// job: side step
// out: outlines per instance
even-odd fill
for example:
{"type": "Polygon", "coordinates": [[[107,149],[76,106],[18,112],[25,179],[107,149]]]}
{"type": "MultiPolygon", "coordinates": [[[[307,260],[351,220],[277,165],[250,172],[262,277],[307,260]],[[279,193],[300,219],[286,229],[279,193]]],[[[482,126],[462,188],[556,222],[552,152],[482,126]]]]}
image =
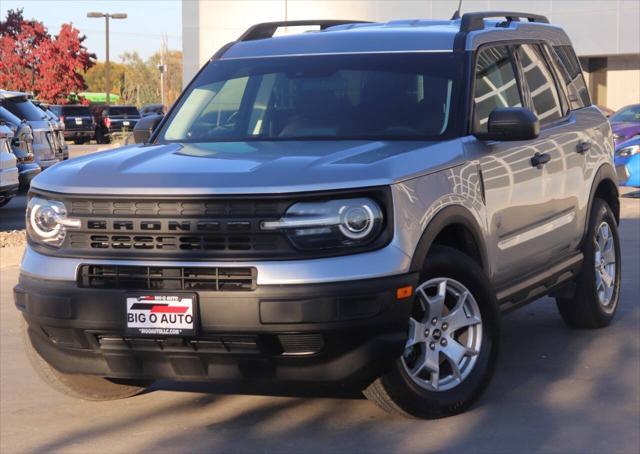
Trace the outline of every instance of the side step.
{"type": "Polygon", "coordinates": [[[516,283],[508,287],[500,289],[497,293],[497,298],[501,312],[508,312],[548,294],[553,290],[576,277],[579,272],[580,272],[583,260],[583,255],[581,252],[555,265],[530,275],[523,280],[516,283]]]}

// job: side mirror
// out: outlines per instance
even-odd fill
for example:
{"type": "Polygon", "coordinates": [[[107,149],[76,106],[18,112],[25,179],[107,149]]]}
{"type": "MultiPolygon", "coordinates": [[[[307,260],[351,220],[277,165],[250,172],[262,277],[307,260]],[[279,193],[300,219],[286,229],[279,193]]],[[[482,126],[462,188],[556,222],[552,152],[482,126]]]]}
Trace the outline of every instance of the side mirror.
{"type": "Polygon", "coordinates": [[[144,143],[148,141],[151,135],[160,122],[163,118],[163,115],[156,114],[154,115],[150,115],[140,118],[137,122],[133,130],[133,137],[135,143],[144,143]]]}
{"type": "Polygon", "coordinates": [[[492,111],[488,120],[488,132],[476,133],[475,136],[480,140],[511,141],[530,140],[538,137],[540,130],[540,124],[536,115],[526,108],[517,107],[511,108],[498,108],[492,111]]]}

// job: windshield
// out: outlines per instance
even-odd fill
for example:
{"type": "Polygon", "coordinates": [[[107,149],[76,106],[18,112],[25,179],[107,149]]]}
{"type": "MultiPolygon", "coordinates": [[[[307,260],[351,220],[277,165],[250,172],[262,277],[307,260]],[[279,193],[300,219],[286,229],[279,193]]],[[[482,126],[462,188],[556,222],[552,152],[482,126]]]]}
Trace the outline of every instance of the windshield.
{"type": "Polygon", "coordinates": [[[629,106],[622,109],[610,117],[610,122],[625,122],[640,123],[640,104],[637,105],[629,106]]]}
{"type": "Polygon", "coordinates": [[[139,116],[139,114],[138,110],[134,107],[109,107],[109,108],[108,112],[109,116],[139,116]]]}
{"type": "Polygon", "coordinates": [[[28,121],[38,121],[47,119],[45,113],[28,100],[24,98],[10,98],[2,100],[2,106],[4,107],[20,119],[24,119],[28,121]]]}
{"type": "Polygon", "coordinates": [[[379,54],[299,56],[218,60],[209,64],[189,88],[158,137],[161,141],[200,142],[265,140],[356,139],[444,139],[455,135],[463,122],[452,120],[459,110],[457,93],[461,85],[463,67],[461,56],[456,53],[434,53],[394,54],[379,54]]]}

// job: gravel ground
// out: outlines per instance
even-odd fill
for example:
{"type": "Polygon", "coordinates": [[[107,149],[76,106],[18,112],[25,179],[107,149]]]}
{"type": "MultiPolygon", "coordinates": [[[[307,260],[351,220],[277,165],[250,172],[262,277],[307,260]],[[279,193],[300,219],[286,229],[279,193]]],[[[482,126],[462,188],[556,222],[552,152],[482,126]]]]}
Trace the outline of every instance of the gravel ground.
{"type": "Polygon", "coordinates": [[[23,246],[26,240],[25,230],[12,230],[8,231],[0,232],[0,248],[14,247],[23,246]]]}

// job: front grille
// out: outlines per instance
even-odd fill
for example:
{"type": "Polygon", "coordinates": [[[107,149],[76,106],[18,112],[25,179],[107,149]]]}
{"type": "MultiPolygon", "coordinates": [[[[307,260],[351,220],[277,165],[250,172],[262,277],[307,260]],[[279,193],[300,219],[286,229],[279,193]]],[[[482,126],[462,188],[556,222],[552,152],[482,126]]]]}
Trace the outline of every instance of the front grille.
{"type": "Polygon", "coordinates": [[[145,290],[160,290],[164,291],[175,290],[211,291],[250,291],[256,289],[257,270],[252,267],[166,267],[103,265],[81,265],[78,276],[78,286],[85,288],[110,289],[145,290]]]}
{"type": "Polygon", "coordinates": [[[324,346],[324,339],[321,333],[313,333],[309,334],[282,334],[277,336],[281,346],[283,355],[309,355],[318,353],[324,346]]]}
{"type": "MultiPolygon", "coordinates": [[[[376,249],[388,243],[392,236],[391,227],[375,242],[361,248],[330,249],[305,251],[295,248],[284,231],[262,231],[261,222],[281,219],[289,207],[297,202],[355,197],[373,197],[384,207],[388,227],[393,225],[389,188],[369,188],[361,190],[347,190],[279,195],[219,196],[191,196],[187,197],[167,196],[126,198],[109,196],[95,196],[57,195],[37,192],[38,195],[64,201],[69,217],[80,220],[80,228],[69,229],[55,255],[69,257],[139,260],[143,259],[210,260],[230,261],[243,260],[269,260],[325,257],[376,249]]],[[[49,251],[32,243],[34,248],[44,253],[49,251]]]]}

